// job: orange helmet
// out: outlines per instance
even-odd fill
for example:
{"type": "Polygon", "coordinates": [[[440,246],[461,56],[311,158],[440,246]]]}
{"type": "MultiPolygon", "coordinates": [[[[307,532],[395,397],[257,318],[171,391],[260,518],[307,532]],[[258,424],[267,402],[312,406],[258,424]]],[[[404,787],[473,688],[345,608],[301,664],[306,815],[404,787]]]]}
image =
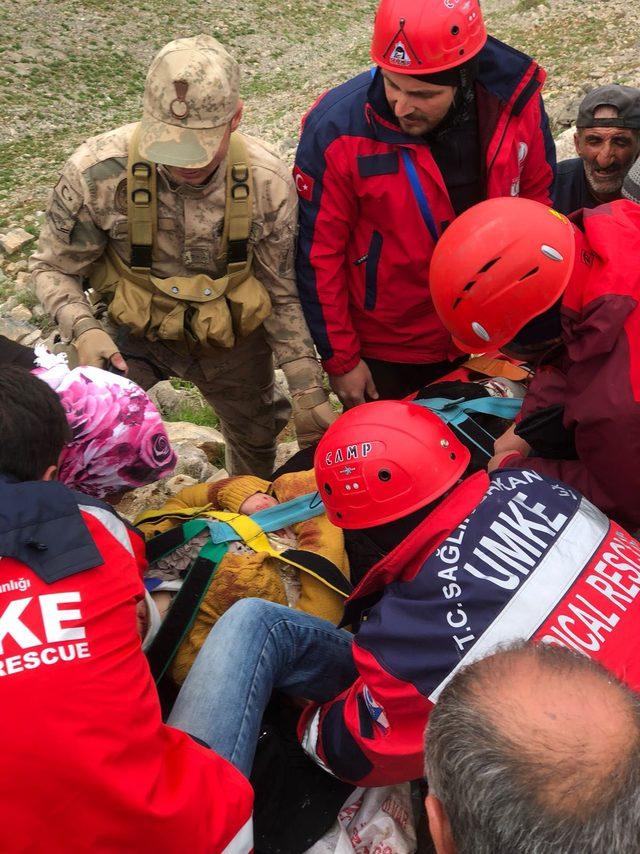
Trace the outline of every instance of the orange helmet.
{"type": "Polygon", "coordinates": [[[387,70],[403,74],[418,75],[436,73],[464,64],[481,50],[487,40],[487,35],[478,0],[381,0],[376,14],[370,55],[377,65],[387,70]]]}
{"type": "Polygon", "coordinates": [[[436,414],[416,404],[398,401],[378,401],[358,406],[346,412],[330,426],[320,441],[315,453],[314,464],[317,486],[331,523],[343,528],[359,529],[387,523],[403,517],[424,506],[447,491],[462,475],[470,460],[470,452],[436,414]]]}
{"type": "Polygon", "coordinates": [[[560,298],[573,271],[575,252],[574,228],[565,216],[538,202],[522,198],[501,197],[482,202],[466,211],[449,226],[437,243],[432,257],[429,276],[431,294],[435,308],[460,349],[467,352],[494,350],[507,344],[529,321],[549,308],[560,298]]]}

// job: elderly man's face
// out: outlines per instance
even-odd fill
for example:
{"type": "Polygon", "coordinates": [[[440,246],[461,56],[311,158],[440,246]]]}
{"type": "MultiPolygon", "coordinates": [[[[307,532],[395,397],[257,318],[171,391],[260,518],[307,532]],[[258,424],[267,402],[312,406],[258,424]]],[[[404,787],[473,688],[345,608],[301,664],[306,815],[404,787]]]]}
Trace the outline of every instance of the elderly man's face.
{"type": "MultiPolygon", "coordinates": [[[[583,159],[586,178],[592,193],[599,201],[606,202],[619,198],[624,178],[640,153],[640,131],[625,128],[609,127],[580,128],[575,135],[574,140],[577,154],[583,159]]],[[[616,118],[618,113],[614,107],[600,106],[594,112],[594,118],[616,118]]]]}

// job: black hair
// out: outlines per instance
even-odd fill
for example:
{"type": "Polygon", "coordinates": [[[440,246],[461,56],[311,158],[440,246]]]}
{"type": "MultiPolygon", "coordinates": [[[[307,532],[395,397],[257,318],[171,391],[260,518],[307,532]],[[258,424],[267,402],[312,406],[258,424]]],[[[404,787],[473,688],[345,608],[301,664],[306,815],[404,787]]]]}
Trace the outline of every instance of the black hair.
{"type": "Polygon", "coordinates": [[[71,438],[71,432],[61,403],[56,393],[44,382],[22,367],[10,366],[0,370],[0,472],[22,481],[39,480],[50,466],[55,465],[64,446],[71,438]]]}

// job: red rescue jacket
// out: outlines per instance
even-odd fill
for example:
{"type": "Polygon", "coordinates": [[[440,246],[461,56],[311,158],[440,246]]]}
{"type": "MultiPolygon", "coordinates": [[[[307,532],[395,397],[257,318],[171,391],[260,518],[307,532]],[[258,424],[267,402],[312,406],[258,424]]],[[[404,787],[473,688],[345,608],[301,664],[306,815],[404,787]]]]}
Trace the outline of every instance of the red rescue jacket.
{"type": "Polygon", "coordinates": [[[0,477],[0,728],[3,734],[0,785],[0,851],[23,852],[114,854],[118,852],[172,854],[184,850],[198,854],[248,854],[252,849],[252,792],[249,783],[234,767],[183,732],[162,724],[158,698],[136,630],[136,604],[143,595],[144,541],[107,506],[53,483],[9,483],[0,477]]]}
{"type": "Polygon", "coordinates": [[[359,610],[364,619],[353,641],[353,657],[360,677],[333,701],[308,707],[301,719],[299,734],[308,753],[339,777],[363,786],[380,786],[423,777],[424,733],[429,714],[445,685],[459,668],[489,654],[497,645],[530,638],[563,645],[599,660],[637,691],[640,687],[640,544],[576,492],[535,472],[506,469],[492,473],[478,472],[459,485],[409,536],[367,573],[347,604],[347,621],[359,610]]]}
{"type": "MultiPolygon", "coordinates": [[[[374,107],[382,85],[379,71],[372,80],[367,71],[324,95],[305,116],[294,172],[300,200],[297,282],[307,322],[328,374],[340,375],[352,370],[362,356],[407,364],[443,361],[450,355],[450,339],[435,312],[430,296],[428,272],[434,241],[421,215],[402,154],[408,152],[429,205],[438,236],[455,216],[441,173],[425,140],[403,134],[398,126],[382,118],[374,107]]],[[[480,70],[475,86],[481,156],[481,179],[484,198],[519,194],[550,205],[556,155],[540,93],[546,74],[532,59],[491,37],[479,56],[480,70]]]]}
{"type": "Polygon", "coordinates": [[[578,489],[602,510],[633,530],[640,526],[640,339],[640,206],[625,199],[590,210],[584,210],[576,221],[580,228],[575,269],[562,301],[562,314],[564,351],[549,364],[543,365],[535,374],[524,402],[522,418],[544,407],[560,404],[564,406],[564,426],[574,432],[578,460],[508,457],[508,466],[520,465],[562,480],[578,489]]]}

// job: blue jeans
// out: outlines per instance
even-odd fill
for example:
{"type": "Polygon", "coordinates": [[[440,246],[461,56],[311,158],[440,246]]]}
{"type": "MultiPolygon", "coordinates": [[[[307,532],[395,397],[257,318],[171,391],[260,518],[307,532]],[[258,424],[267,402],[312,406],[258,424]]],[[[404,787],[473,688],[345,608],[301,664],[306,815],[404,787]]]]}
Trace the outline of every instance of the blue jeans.
{"type": "Polygon", "coordinates": [[[197,657],[180,692],[168,723],[203,740],[248,776],[251,771],[263,714],[274,688],[289,695],[319,702],[331,700],[354,681],[357,676],[351,653],[352,635],[326,621],[281,605],[258,599],[244,599],[233,605],[213,627],[197,657]]]}

